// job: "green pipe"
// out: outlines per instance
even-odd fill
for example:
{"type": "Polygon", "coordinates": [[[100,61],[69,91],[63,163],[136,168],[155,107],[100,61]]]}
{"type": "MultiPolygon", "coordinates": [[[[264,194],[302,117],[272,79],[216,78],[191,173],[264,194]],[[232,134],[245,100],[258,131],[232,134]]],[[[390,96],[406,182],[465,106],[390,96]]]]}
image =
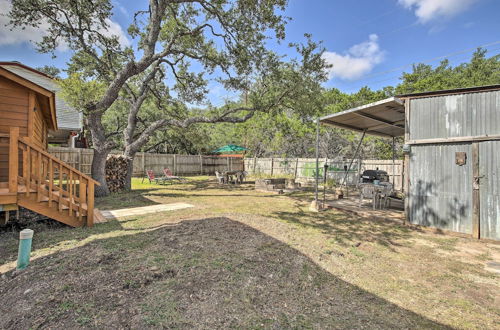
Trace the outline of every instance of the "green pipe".
{"type": "Polygon", "coordinates": [[[20,270],[25,269],[29,264],[31,250],[32,242],[34,231],[30,229],[25,229],[20,232],[19,250],[18,252],[17,269],[20,270]]]}

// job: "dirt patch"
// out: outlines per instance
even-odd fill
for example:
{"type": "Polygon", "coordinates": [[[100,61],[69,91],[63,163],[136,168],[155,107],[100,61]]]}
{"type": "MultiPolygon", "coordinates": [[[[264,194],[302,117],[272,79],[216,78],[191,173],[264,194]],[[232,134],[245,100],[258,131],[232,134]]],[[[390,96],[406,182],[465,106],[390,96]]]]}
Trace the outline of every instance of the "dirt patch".
{"type": "Polygon", "coordinates": [[[218,328],[222,327],[253,328],[428,328],[444,328],[444,326],[382,299],[325,271],[304,254],[275,239],[239,222],[224,218],[212,218],[199,221],[187,221],[145,233],[96,241],[85,246],[37,260],[25,271],[14,276],[10,273],[0,282],[1,304],[0,328],[73,328],[77,327],[114,328],[170,327],[191,328],[218,328]]]}

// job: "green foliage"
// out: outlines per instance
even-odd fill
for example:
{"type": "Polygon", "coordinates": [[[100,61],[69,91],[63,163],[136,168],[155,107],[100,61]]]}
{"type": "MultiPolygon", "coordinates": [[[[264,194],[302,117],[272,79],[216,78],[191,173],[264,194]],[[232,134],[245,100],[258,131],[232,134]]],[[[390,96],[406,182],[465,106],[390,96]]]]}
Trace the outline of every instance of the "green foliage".
{"type": "Polygon", "coordinates": [[[35,69],[50,76],[54,78],[60,78],[61,70],[55,66],[45,65],[41,67],[38,67],[35,69]]]}
{"type": "Polygon", "coordinates": [[[451,67],[448,60],[443,60],[438,66],[434,68],[430,65],[420,63],[413,66],[413,72],[409,73],[403,73],[401,78],[402,82],[395,88],[396,94],[404,94],[438,90],[500,84],[500,55],[496,55],[488,58],[486,57],[487,51],[483,49],[479,49],[473,53],[471,62],[461,64],[455,67],[451,67]]]}

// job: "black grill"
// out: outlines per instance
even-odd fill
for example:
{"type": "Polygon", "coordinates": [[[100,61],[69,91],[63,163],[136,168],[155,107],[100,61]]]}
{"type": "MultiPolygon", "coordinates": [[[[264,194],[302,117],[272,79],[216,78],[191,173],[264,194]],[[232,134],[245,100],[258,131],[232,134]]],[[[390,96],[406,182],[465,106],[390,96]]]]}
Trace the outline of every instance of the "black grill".
{"type": "Polygon", "coordinates": [[[389,177],[386,171],[378,170],[365,170],[362,174],[360,180],[363,183],[373,183],[376,179],[380,182],[389,182],[389,177]]]}

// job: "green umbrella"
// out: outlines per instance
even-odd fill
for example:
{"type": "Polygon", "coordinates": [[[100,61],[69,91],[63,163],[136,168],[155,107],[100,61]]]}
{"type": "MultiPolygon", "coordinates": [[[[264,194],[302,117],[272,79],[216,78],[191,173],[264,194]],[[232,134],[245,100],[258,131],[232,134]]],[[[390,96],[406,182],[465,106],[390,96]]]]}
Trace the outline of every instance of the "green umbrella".
{"type": "Polygon", "coordinates": [[[232,144],[228,144],[213,151],[213,153],[227,153],[236,152],[245,151],[248,149],[241,146],[236,145],[232,144]]]}

